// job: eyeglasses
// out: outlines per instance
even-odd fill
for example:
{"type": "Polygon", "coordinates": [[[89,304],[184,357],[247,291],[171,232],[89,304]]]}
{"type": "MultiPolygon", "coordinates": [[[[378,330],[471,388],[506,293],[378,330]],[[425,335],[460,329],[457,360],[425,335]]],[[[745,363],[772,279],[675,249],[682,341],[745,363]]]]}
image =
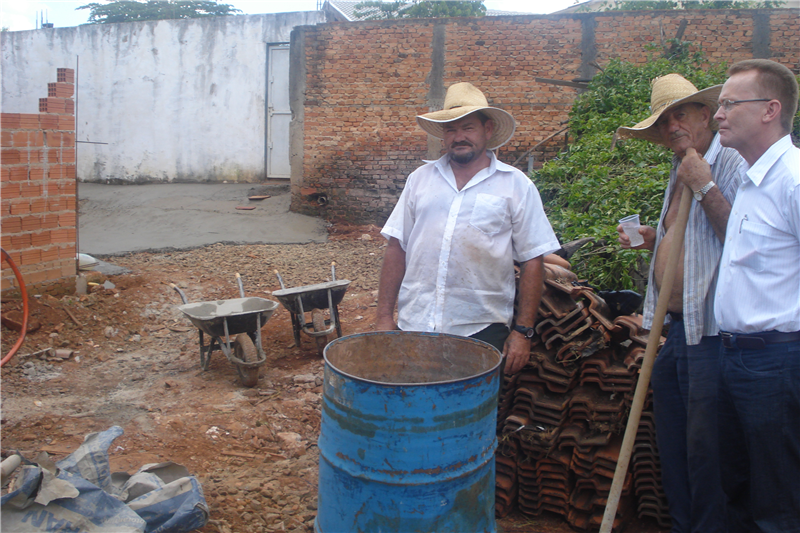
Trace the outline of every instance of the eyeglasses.
{"type": "Polygon", "coordinates": [[[771,101],[771,99],[767,99],[761,98],[763,99],[748,99],[740,100],[736,101],[727,99],[721,100],[719,103],[719,107],[723,108],[728,113],[734,106],[742,103],[751,102],[762,102],[762,101],[766,102],[771,101]]]}

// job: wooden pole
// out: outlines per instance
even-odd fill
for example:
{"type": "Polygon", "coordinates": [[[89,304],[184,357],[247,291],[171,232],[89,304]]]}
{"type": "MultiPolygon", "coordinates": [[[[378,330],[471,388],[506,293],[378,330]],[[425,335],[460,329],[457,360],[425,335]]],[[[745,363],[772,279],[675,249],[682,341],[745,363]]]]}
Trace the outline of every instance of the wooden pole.
{"type": "Polygon", "coordinates": [[[656,353],[658,347],[669,300],[684,239],[692,198],[692,191],[684,186],[680,202],[678,215],[674,227],[675,235],[669,250],[666,269],[659,292],[659,296],[648,341],[639,376],[613,480],[599,533],[611,533],[623,486],[630,462],[631,454],[649,384],[656,353]]]}

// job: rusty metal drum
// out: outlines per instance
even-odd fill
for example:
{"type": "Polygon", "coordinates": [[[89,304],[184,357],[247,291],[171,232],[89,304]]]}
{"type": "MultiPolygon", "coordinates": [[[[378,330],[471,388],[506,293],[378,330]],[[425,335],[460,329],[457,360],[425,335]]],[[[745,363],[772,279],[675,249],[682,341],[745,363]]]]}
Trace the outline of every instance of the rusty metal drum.
{"type": "Polygon", "coordinates": [[[499,389],[501,355],[492,345],[472,339],[444,334],[393,331],[357,334],[339,338],[326,346],[321,427],[318,506],[315,528],[316,533],[383,532],[423,533],[495,532],[494,505],[495,483],[496,415],[499,389]]]}

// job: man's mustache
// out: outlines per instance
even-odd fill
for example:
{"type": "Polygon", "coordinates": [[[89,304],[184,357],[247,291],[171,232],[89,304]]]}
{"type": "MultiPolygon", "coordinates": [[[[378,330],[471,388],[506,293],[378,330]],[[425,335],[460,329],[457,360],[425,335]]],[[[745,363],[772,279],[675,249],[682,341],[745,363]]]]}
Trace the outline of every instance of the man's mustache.
{"type": "Polygon", "coordinates": [[[461,141],[463,142],[458,142],[451,144],[451,148],[459,147],[461,146],[470,147],[474,146],[470,143],[466,141],[461,141]]]}

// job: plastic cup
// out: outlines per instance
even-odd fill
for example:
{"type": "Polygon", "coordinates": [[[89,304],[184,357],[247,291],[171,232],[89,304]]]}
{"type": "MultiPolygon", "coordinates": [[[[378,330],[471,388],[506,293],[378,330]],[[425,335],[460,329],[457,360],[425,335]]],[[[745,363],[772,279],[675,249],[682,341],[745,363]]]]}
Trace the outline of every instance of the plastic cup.
{"type": "Polygon", "coordinates": [[[639,214],[635,214],[623,218],[619,220],[624,232],[629,238],[631,247],[635,247],[644,244],[644,237],[639,233],[640,224],[639,219],[639,214]]]}

